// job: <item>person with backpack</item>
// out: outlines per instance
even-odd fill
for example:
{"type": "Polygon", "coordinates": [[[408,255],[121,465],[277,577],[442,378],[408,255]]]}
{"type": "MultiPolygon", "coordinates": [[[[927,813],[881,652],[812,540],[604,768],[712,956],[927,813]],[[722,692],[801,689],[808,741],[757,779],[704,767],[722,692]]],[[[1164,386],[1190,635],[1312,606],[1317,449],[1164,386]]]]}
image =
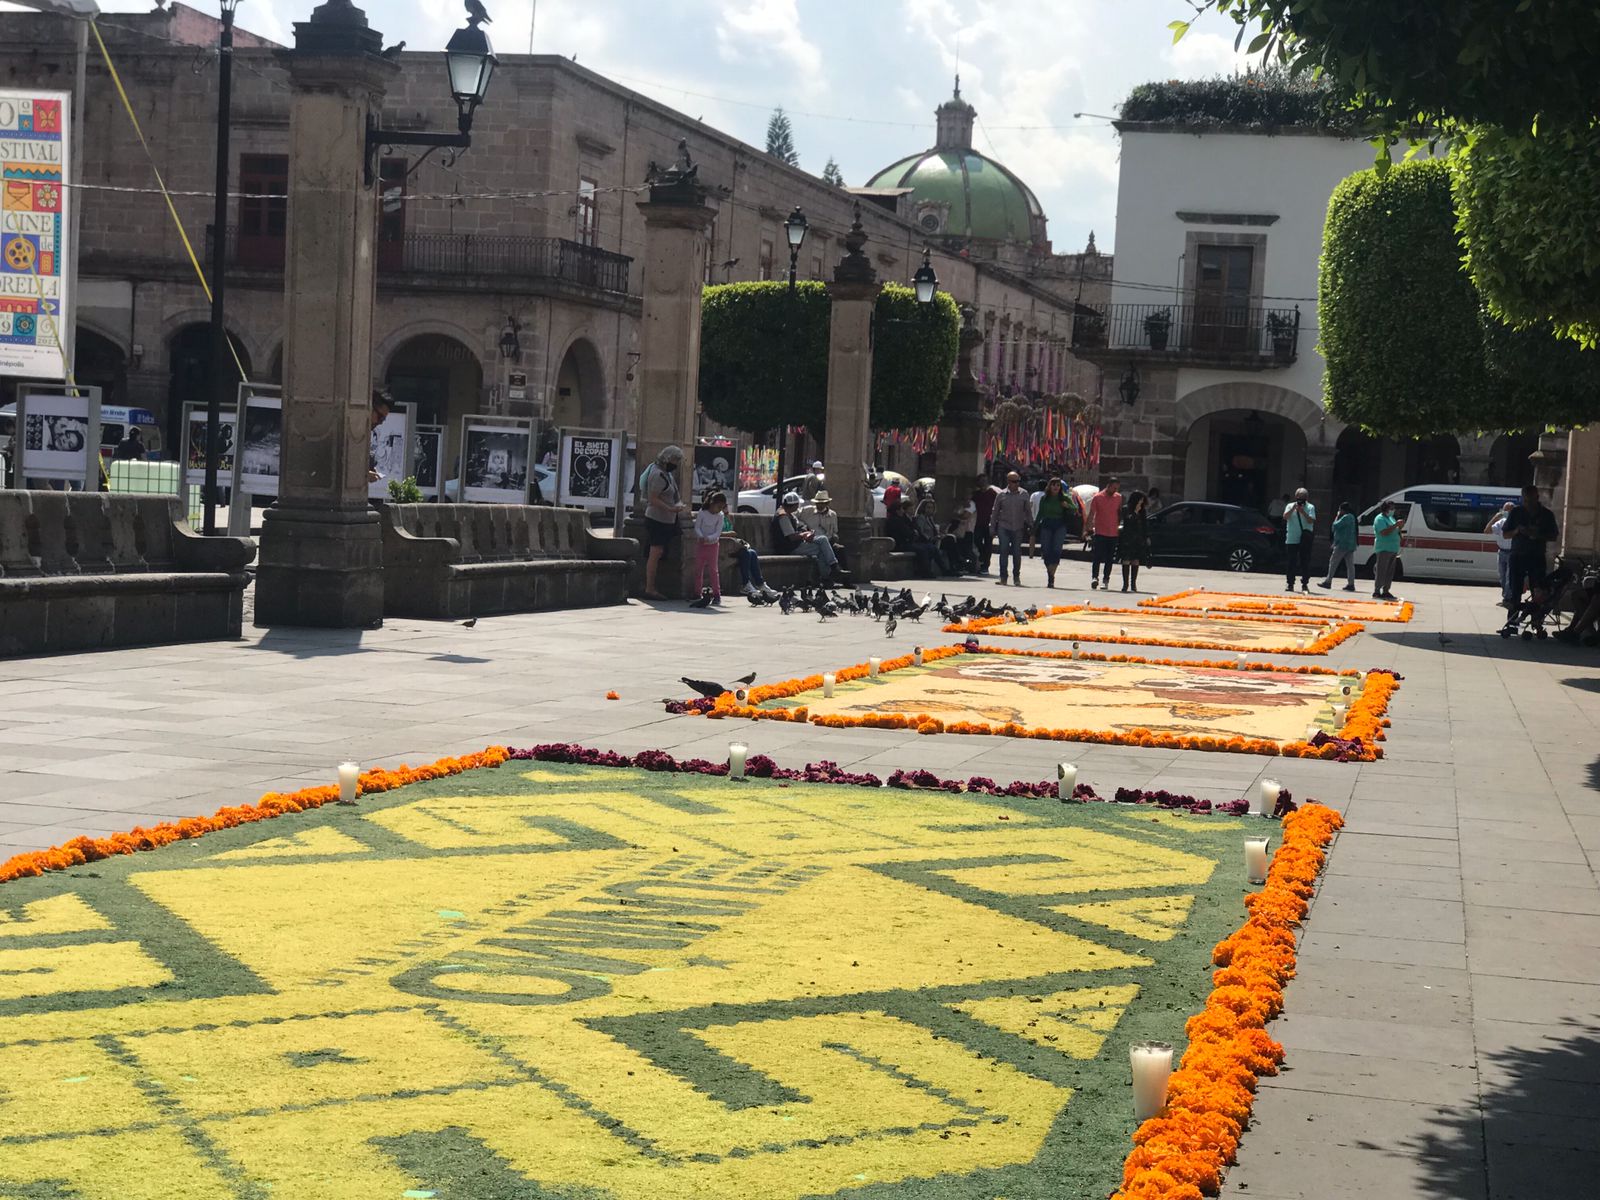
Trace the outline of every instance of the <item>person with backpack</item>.
{"type": "Polygon", "coordinates": [[[681,534],[679,515],[690,510],[689,506],[682,502],[676,473],[684,460],[684,451],[676,445],[668,445],[661,450],[654,461],[646,467],[639,480],[639,493],[644,502],[644,520],[648,550],[646,562],[645,598],[656,600],[667,599],[658,589],[657,584],[660,563],[681,534]]]}

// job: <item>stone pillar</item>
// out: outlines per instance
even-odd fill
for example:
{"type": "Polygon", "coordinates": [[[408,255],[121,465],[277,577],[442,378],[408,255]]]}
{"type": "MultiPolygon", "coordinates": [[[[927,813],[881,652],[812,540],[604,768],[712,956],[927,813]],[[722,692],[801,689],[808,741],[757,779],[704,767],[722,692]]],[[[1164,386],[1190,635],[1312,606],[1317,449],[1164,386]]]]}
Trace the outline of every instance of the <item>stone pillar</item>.
{"type": "Polygon", "coordinates": [[[678,162],[650,180],[649,196],[638,205],[645,224],[638,408],[637,459],[641,470],[668,444],[680,445],[689,457],[682,484],[686,493],[692,478],[692,459],[698,399],[702,292],[708,248],[707,234],[718,212],[690,159],[686,143],[680,143],[678,162]]]}
{"type": "Polygon", "coordinates": [[[291,86],[289,212],[285,280],[285,335],[279,496],[264,517],[256,591],[255,624],[359,628],[381,625],[383,610],[382,542],[378,514],[367,505],[377,189],[363,174],[368,113],[378,110],[398,66],[382,57],[382,36],[348,0],[327,0],[295,28],[295,48],[285,55],[291,86]]]}
{"type": "Polygon", "coordinates": [[[1593,560],[1600,555],[1600,423],[1571,431],[1568,437],[1562,516],[1562,552],[1593,560]]]}
{"type": "Polygon", "coordinates": [[[872,460],[870,411],[873,358],[873,316],[881,285],[864,248],[868,239],[861,223],[858,202],[854,222],[842,241],[846,251],[827,286],[831,302],[824,466],[833,505],[839,515],[840,535],[853,573],[858,579],[872,574],[880,561],[870,551],[872,514],[862,466],[872,460]]]}
{"type": "Polygon", "coordinates": [[[983,337],[974,320],[975,312],[963,305],[957,371],[938,426],[938,466],[935,491],[936,510],[941,523],[949,520],[964,506],[973,491],[984,478],[984,452],[989,423],[983,413],[983,396],[972,368],[972,357],[982,343],[983,337]]]}

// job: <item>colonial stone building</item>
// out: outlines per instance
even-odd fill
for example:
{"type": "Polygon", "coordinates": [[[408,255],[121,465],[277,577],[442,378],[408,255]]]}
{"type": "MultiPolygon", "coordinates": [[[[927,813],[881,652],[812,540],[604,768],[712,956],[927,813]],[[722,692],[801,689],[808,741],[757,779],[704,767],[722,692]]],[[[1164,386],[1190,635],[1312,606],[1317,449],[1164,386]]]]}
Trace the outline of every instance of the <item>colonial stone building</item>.
{"type": "Polygon", "coordinates": [[[1329,416],[1323,404],[1324,361],[1318,351],[1317,288],[1324,219],[1332,190],[1343,178],[1372,165],[1370,144],[1318,126],[1266,128],[1231,126],[1193,109],[1170,119],[1116,122],[1121,139],[1116,267],[1108,304],[1091,303],[1074,328],[1074,350],[1107,371],[1103,469],[1143,486],[1156,485],[1175,498],[1223,501],[1259,508],[1303,483],[1319,499],[1369,504],[1408,485],[1449,483],[1520,484],[1531,480],[1537,435],[1440,436],[1416,442],[1374,438],[1329,416]]]}
{"type": "MultiPolygon", "coordinates": [[[[374,325],[374,373],[423,420],[449,427],[452,448],[462,415],[484,411],[541,418],[548,426],[633,429],[644,224],[637,208],[649,163],[668,163],[683,139],[720,203],[706,282],[783,278],[790,267],[783,221],[798,205],[811,225],[796,265],[801,279],[828,277],[858,201],[880,279],[908,283],[929,243],[942,288],[978,310],[987,333],[985,376],[1025,390],[1099,395],[1099,369],[1069,353],[1075,268],[1042,250],[1043,213],[1015,247],[1006,236],[967,246],[918,220],[918,188],[841,190],[562,57],[504,55],[473,126],[471,149],[456,158],[385,149],[377,166],[388,196],[377,234],[378,302],[374,325]]],[[[232,205],[225,229],[211,230],[216,98],[216,21],[177,2],[159,11],[108,16],[100,25],[151,150],[147,159],[103,65],[91,57],[87,87],[79,328],[79,378],[106,388],[107,399],[155,410],[170,448],[185,401],[203,401],[208,362],[208,304],[154,178],[158,167],[201,261],[214,237],[226,238],[228,329],[247,376],[270,383],[281,377],[288,128],[288,85],[274,45],[241,31],[237,36],[232,113],[232,205]]],[[[0,13],[0,85],[70,88],[74,43],[67,21],[38,14],[0,13]]],[[[387,129],[450,130],[456,126],[442,52],[404,52],[382,114],[387,129]]],[[[1089,288],[1109,276],[1109,257],[1089,254],[1076,269],[1089,288]]]]}

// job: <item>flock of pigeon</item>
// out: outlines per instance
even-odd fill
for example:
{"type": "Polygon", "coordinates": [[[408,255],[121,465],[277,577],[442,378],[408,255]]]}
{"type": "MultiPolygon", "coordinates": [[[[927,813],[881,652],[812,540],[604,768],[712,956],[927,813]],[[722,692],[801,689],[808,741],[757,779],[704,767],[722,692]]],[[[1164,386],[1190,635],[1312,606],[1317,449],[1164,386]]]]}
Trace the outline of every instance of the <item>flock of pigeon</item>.
{"type": "MultiPolygon", "coordinates": [[[[1036,606],[1019,609],[1010,604],[995,605],[988,599],[968,595],[965,599],[952,603],[947,595],[941,595],[936,603],[929,592],[918,601],[908,587],[894,593],[887,587],[843,593],[822,587],[788,586],[772,597],[755,591],[746,597],[753,607],[775,606],[785,617],[800,612],[816,613],[823,622],[843,615],[864,616],[883,623],[886,636],[893,636],[902,621],[918,622],[931,611],[950,624],[969,617],[988,618],[1007,616],[1019,624],[1026,624],[1040,613],[1036,606]]],[[[707,608],[713,602],[708,588],[690,607],[707,608]]]]}

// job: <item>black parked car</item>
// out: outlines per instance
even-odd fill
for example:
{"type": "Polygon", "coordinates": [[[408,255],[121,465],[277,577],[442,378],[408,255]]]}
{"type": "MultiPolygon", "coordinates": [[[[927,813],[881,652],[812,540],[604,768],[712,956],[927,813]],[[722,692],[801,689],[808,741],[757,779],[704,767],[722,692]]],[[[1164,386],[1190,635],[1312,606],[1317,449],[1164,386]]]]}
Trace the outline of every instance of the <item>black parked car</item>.
{"type": "Polygon", "coordinates": [[[1247,573],[1271,566],[1281,559],[1280,529],[1262,512],[1239,506],[1209,502],[1185,501],[1169,505],[1149,518],[1150,561],[1158,564],[1203,563],[1247,573]]]}

